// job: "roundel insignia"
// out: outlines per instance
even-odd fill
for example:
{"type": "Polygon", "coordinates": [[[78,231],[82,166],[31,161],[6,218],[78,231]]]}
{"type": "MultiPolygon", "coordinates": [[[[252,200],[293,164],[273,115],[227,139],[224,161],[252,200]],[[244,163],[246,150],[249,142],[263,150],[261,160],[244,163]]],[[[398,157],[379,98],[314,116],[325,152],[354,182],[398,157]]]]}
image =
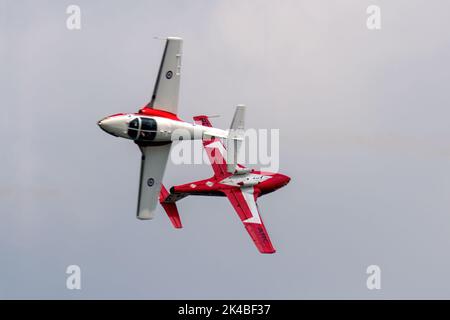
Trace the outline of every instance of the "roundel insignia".
{"type": "Polygon", "coordinates": [[[173,75],[173,72],[171,71],[167,71],[166,76],[167,79],[171,79],[173,75]]]}
{"type": "Polygon", "coordinates": [[[147,181],[147,185],[150,187],[152,187],[154,184],[154,179],[153,178],[149,178],[147,181]]]}

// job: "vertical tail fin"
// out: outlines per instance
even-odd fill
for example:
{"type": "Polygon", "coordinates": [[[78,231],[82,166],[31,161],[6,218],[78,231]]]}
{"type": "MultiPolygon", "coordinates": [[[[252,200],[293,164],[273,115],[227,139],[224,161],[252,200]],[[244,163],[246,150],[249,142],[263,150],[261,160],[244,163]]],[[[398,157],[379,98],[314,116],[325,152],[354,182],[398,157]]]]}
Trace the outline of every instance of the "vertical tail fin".
{"type": "Polygon", "coordinates": [[[244,135],[245,123],[245,105],[237,105],[234,116],[231,124],[230,129],[227,140],[227,171],[231,173],[235,172],[238,164],[237,161],[238,154],[241,147],[244,135]]]}

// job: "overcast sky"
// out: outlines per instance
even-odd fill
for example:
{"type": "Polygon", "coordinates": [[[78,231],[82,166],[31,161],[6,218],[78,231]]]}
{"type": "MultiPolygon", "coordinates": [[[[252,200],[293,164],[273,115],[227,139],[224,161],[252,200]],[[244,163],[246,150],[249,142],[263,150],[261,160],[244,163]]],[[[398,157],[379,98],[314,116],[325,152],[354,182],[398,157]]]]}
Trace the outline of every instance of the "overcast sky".
{"type": "MultiPolygon", "coordinates": [[[[395,0],[189,1],[16,1],[0,0],[0,87],[2,91],[0,191],[0,298],[270,298],[302,299],[307,298],[450,298],[450,107],[450,26],[448,1],[395,0]],[[237,103],[247,104],[247,127],[280,129],[280,171],[293,179],[288,186],[257,201],[277,254],[259,254],[226,198],[201,197],[187,198],[178,203],[184,229],[175,230],[160,207],[153,222],[135,219],[140,154],[134,143],[105,134],[95,124],[101,117],[119,112],[133,112],[149,101],[164,45],[153,36],[179,36],[185,39],[179,110],[181,118],[189,120],[196,114],[221,114],[212,124],[227,129],[237,103]],[[66,267],[75,263],[82,269],[82,290],[66,290],[66,267]],[[81,30],[70,31],[66,27],[66,7],[72,3],[81,7],[81,30]],[[366,267],[375,264],[382,269],[381,291],[366,289],[366,267]],[[381,6],[381,30],[366,29],[367,9],[372,3],[381,6]]],[[[207,165],[179,166],[169,163],[164,180],[168,186],[209,177],[213,172],[207,165]]]]}

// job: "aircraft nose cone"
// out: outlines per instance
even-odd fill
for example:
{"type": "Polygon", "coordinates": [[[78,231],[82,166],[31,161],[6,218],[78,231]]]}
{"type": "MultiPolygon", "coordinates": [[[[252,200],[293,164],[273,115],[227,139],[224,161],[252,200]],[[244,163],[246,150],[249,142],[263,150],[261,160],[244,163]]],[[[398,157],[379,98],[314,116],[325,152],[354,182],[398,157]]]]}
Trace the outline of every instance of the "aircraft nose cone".
{"type": "Polygon", "coordinates": [[[111,132],[112,127],[110,121],[107,120],[109,119],[103,119],[99,121],[98,120],[97,124],[101,129],[108,133],[112,133],[111,132]]]}
{"type": "Polygon", "coordinates": [[[127,128],[126,119],[123,118],[125,117],[119,116],[111,116],[98,121],[97,123],[100,128],[107,133],[117,137],[123,137],[128,138],[126,135],[127,128]]]}

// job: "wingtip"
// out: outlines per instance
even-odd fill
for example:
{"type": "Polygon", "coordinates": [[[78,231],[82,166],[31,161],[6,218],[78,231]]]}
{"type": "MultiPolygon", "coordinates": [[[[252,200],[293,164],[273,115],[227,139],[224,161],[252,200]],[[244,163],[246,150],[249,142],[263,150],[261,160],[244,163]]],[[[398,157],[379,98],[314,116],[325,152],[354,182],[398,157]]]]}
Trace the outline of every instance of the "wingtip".
{"type": "Polygon", "coordinates": [[[184,40],[180,37],[173,36],[169,36],[168,38],[167,36],[167,40],[179,41],[183,41],[184,40]]]}
{"type": "Polygon", "coordinates": [[[160,40],[169,40],[178,41],[182,41],[184,40],[180,37],[172,36],[164,37],[158,36],[154,36],[153,39],[160,40]]]}
{"type": "Polygon", "coordinates": [[[179,220],[179,216],[177,217],[170,217],[170,219],[174,228],[177,229],[181,229],[183,228],[180,218],[179,220]]]}

